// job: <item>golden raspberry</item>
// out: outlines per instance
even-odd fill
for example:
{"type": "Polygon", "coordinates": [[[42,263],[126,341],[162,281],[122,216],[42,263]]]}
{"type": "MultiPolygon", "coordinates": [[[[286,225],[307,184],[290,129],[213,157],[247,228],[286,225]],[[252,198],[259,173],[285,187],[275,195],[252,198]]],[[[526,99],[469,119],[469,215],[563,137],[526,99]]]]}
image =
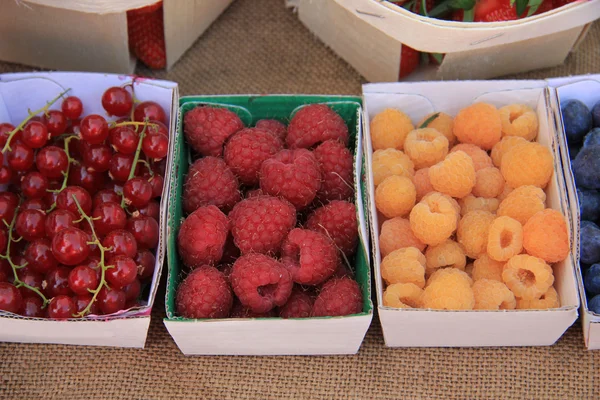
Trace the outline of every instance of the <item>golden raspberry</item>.
{"type": "Polygon", "coordinates": [[[446,268],[437,271],[431,276],[421,298],[422,302],[424,308],[454,310],[472,310],[475,304],[474,294],[471,285],[471,280],[465,272],[454,268],[446,268]]]}
{"type": "Polygon", "coordinates": [[[435,114],[438,114],[436,118],[430,122],[426,127],[435,129],[444,135],[448,140],[450,145],[452,145],[456,142],[456,138],[453,132],[453,128],[454,122],[453,118],[449,115],[442,112],[436,113],[431,113],[424,117],[416,126],[420,127],[424,122],[435,114]]]}
{"type": "Polygon", "coordinates": [[[516,309],[543,309],[560,308],[560,304],[559,297],[557,292],[552,285],[539,299],[527,300],[521,299],[517,299],[516,309]]]}
{"type": "Polygon", "coordinates": [[[410,131],[415,130],[409,117],[401,111],[389,108],[382,111],[373,118],[370,123],[370,132],[373,150],[393,148],[402,150],[406,137],[410,131]]]}
{"type": "Polygon", "coordinates": [[[414,206],[409,217],[411,228],[416,237],[424,243],[430,245],[436,245],[442,243],[451,236],[456,229],[458,212],[453,201],[449,196],[436,192],[432,192],[424,197],[421,201],[414,206]]]}
{"type": "Polygon", "coordinates": [[[480,257],[487,252],[487,243],[489,228],[495,217],[493,214],[485,211],[471,211],[464,215],[458,224],[457,235],[457,241],[463,246],[465,253],[469,258],[476,259],[480,257]]]}
{"type": "Polygon", "coordinates": [[[414,165],[408,156],[402,152],[402,151],[390,148],[391,149],[378,150],[373,153],[372,158],[372,166],[374,185],[377,186],[386,178],[393,175],[404,176],[410,178],[414,175],[414,165]]]}
{"type": "Polygon", "coordinates": [[[425,249],[426,245],[418,239],[415,236],[411,229],[409,220],[401,217],[397,217],[386,221],[382,224],[381,233],[379,237],[379,241],[381,256],[384,257],[393,251],[396,250],[407,247],[414,247],[423,252],[425,249]]]}
{"type": "Polygon", "coordinates": [[[388,218],[392,218],[408,214],[414,206],[416,199],[416,189],[410,178],[393,175],[384,180],[376,189],[375,194],[375,202],[377,209],[383,213],[388,218]]]}
{"type": "Polygon", "coordinates": [[[489,228],[487,244],[487,252],[490,257],[497,261],[506,261],[515,255],[521,253],[523,246],[523,228],[519,221],[506,216],[500,216],[493,221],[489,228]]]}
{"type": "Polygon", "coordinates": [[[503,190],[497,197],[498,201],[501,202],[515,189],[513,188],[505,182],[503,190]]]}
{"type": "Polygon", "coordinates": [[[490,150],[501,138],[502,127],[500,115],[496,107],[490,104],[484,103],[475,103],[459,111],[454,120],[454,133],[459,142],[474,144],[485,150],[490,150]]]}
{"type": "Polygon", "coordinates": [[[460,214],[463,216],[471,211],[486,211],[492,213],[496,213],[500,203],[498,199],[490,198],[476,197],[472,195],[468,195],[462,198],[458,201],[461,208],[460,214]]]}
{"type": "Polygon", "coordinates": [[[499,111],[501,119],[502,131],[502,136],[507,137],[513,136],[516,137],[521,137],[529,142],[536,138],[538,131],[538,119],[534,110],[527,106],[522,104],[512,104],[500,108],[499,111]]]}
{"type": "Polygon", "coordinates": [[[505,182],[500,170],[494,167],[490,167],[484,168],[476,172],[476,183],[472,190],[474,196],[487,198],[495,198],[503,191],[505,182]]]}
{"type": "Polygon", "coordinates": [[[538,143],[532,142],[516,146],[512,148],[506,153],[502,159],[501,168],[502,175],[508,184],[515,188],[526,185],[531,185],[543,188],[547,185],[552,176],[554,163],[552,154],[548,148],[538,143]]]}
{"type": "Polygon", "coordinates": [[[416,171],[416,172],[413,178],[413,182],[415,186],[417,193],[417,201],[419,201],[426,195],[436,190],[433,187],[429,178],[429,168],[423,168],[416,171]]]}
{"type": "Polygon", "coordinates": [[[429,246],[425,252],[426,262],[426,275],[432,275],[437,269],[449,267],[464,270],[466,265],[466,257],[463,248],[455,241],[449,239],[444,242],[435,246],[429,246]]]}
{"type": "Polygon", "coordinates": [[[442,134],[436,130],[431,128],[415,129],[408,134],[405,143],[404,150],[413,162],[416,169],[419,169],[432,166],[442,160],[448,153],[449,146],[448,139],[442,134]]]}
{"type": "Polygon", "coordinates": [[[381,275],[387,284],[402,283],[413,283],[422,289],[425,285],[425,270],[426,258],[417,248],[411,247],[396,250],[387,255],[381,262],[381,275]]]}
{"type": "Polygon", "coordinates": [[[528,254],[538,257],[549,263],[554,263],[564,260],[568,255],[570,250],[569,235],[565,218],[559,211],[551,209],[546,209],[533,215],[523,227],[523,246],[528,254]]]}
{"type": "Polygon", "coordinates": [[[504,283],[495,280],[485,279],[480,279],[475,282],[472,287],[475,303],[474,309],[479,310],[494,310],[515,309],[516,305],[516,300],[514,295],[504,283]]]}
{"type": "Polygon", "coordinates": [[[387,287],[383,295],[383,302],[384,306],[398,308],[420,308],[422,305],[421,298],[423,291],[423,289],[412,283],[396,283],[387,287]]]}
{"type": "Polygon", "coordinates": [[[473,188],[476,182],[476,175],[472,160],[466,153],[459,151],[450,154],[442,161],[435,165],[429,168],[429,176],[432,186],[438,191],[453,197],[462,198],[469,194],[473,188]]]}
{"type": "Polygon", "coordinates": [[[476,171],[485,168],[493,166],[492,160],[487,152],[476,146],[477,145],[461,143],[454,146],[450,151],[450,153],[460,151],[464,152],[471,157],[476,171]]]}
{"type": "Polygon", "coordinates": [[[554,282],[554,277],[552,269],[544,260],[536,257],[524,254],[520,254],[512,257],[505,265],[502,275],[504,282],[515,295],[516,297],[526,300],[539,299],[543,294],[547,292],[554,282]]]}
{"type": "Polygon", "coordinates": [[[497,211],[497,216],[508,216],[519,221],[523,225],[536,213],[545,209],[546,194],[543,190],[535,186],[530,186],[528,185],[519,187],[510,192],[506,198],[501,202],[497,211]]]}
{"type": "Polygon", "coordinates": [[[491,259],[486,253],[473,262],[472,278],[475,281],[482,279],[497,280],[495,281],[503,282],[502,275],[505,263],[491,259]]]}
{"type": "Polygon", "coordinates": [[[491,154],[491,158],[493,163],[496,167],[500,168],[503,156],[512,148],[522,144],[526,144],[528,142],[526,140],[520,137],[516,136],[504,136],[492,149],[491,154]]]}

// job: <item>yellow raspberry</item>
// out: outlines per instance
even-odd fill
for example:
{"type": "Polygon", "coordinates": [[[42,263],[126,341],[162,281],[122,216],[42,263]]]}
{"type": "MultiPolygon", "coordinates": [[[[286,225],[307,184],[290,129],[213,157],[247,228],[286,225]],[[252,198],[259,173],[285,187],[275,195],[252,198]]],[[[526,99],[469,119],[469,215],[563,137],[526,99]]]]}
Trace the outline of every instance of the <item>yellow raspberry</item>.
{"type": "Polygon", "coordinates": [[[570,250],[569,235],[565,218],[559,211],[551,209],[546,209],[533,215],[523,227],[523,246],[527,253],[540,258],[549,263],[555,263],[564,260],[568,255],[570,250]]]}
{"type": "Polygon", "coordinates": [[[486,211],[492,213],[496,213],[500,203],[498,199],[492,198],[476,197],[472,195],[467,196],[462,198],[458,201],[461,208],[460,213],[462,217],[470,211],[486,211]]]}
{"type": "Polygon", "coordinates": [[[374,185],[377,186],[386,178],[393,175],[404,176],[410,178],[414,175],[414,166],[409,157],[400,150],[392,149],[377,150],[372,154],[372,166],[374,185]]]}
{"type": "Polygon", "coordinates": [[[476,172],[476,183],[472,190],[474,196],[487,198],[495,198],[503,191],[505,182],[500,170],[494,167],[487,167],[476,172]]]}
{"type": "Polygon", "coordinates": [[[457,310],[473,310],[475,303],[473,291],[471,287],[471,280],[465,272],[454,268],[446,268],[437,271],[431,276],[421,298],[422,302],[424,308],[434,309],[457,310]]]}
{"type": "Polygon", "coordinates": [[[485,254],[473,262],[472,279],[475,281],[482,279],[497,280],[495,281],[503,282],[502,275],[505,263],[494,260],[485,254]]]}
{"type": "Polygon", "coordinates": [[[423,252],[426,246],[423,242],[416,238],[410,227],[410,223],[407,218],[398,217],[385,221],[382,225],[379,239],[380,251],[383,258],[393,251],[396,250],[407,247],[414,247],[423,252]]]}
{"type": "Polygon", "coordinates": [[[415,129],[407,135],[404,146],[404,150],[413,162],[416,169],[419,169],[432,166],[442,160],[448,153],[449,146],[448,139],[442,134],[436,130],[431,128],[415,129]]]}
{"type": "Polygon", "coordinates": [[[415,186],[417,193],[417,201],[419,201],[426,195],[436,190],[433,187],[429,178],[429,168],[423,168],[416,171],[416,172],[413,178],[413,182],[415,186]]]}
{"type": "Polygon", "coordinates": [[[460,270],[464,270],[466,265],[466,257],[463,248],[456,242],[450,239],[438,245],[428,247],[425,253],[426,261],[426,275],[430,275],[440,268],[444,268],[448,267],[452,268],[456,268],[460,270]]]}
{"type": "Polygon", "coordinates": [[[381,275],[387,284],[402,283],[413,283],[422,289],[425,285],[425,268],[426,260],[424,255],[416,248],[411,247],[396,250],[387,255],[381,262],[381,275]]]}
{"type": "Polygon", "coordinates": [[[458,213],[452,199],[448,196],[437,192],[432,192],[424,197],[421,201],[414,206],[409,217],[411,228],[416,237],[424,243],[430,245],[436,245],[442,243],[451,236],[456,229],[458,213]]]}
{"type": "Polygon", "coordinates": [[[399,110],[388,108],[377,114],[370,122],[370,132],[373,150],[394,148],[402,151],[406,137],[410,131],[415,130],[409,117],[399,110]]]}
{"type": "Polygon", "coordinates": [[[460,142],[474,144],[485,150],[490,150],[501,138],[502,126],[499,112],[495,106],[485,103],[475,103],[459,111],[454,120],[454,133],[456,137],[460,142]]]}
{"type": "Polygon", "coordinates": [[[497,199],[500,203],[501,202],[515,189],[513,188],[505,182],[503,190],[497,197],[497,199]]]}
{"type": "Polygon", "coordinates": [[[476,146],[477,145],[461,143],[454,146],[450,151],[450,153],[460,151],[464,152],[471,157],[476,171],[485,168],[493,166],[492,160],[487,152],[476,146]]]}
{"type": "Polygon", "coordinates": [[[422,306],[421,299],[423,289],[412,283],[396,283],[387,287],[383,295],[383,302],[384,306],[398,308],[419,308],[422,306]]]}
{"type": "Polygon", "coordinates": [[[523,246],[523,228],[519,221],[506,216],[500,216],[493,221],[489,228],[487,244],[487,252],[490,257],[497,261],[506,261],[515,255],[521,253],[523,246]]]}
{"type": "Polygon", "coordinates": [[[519,187],[510,192],[506,198],[501,202],[497,211],[497,215],[502,216],[507,216],[517,220],[523,225],[536,213],[545,209],[546,194],[543,190],[535,186],[528,186],[519,187]]]}
{"type": "Polygon", "coordinates": [[[538,132],[538,119],[534,110],[527,106],[522,104],[512,104],[500,108],[499,111],[501,119],[502,131],[502,136],[507,137],[513,136],[516,137],[521,137],[528,141],[534,140],[538,132]]]}
{"type": "Polygon", "coordinates": [[[551,178],[553,173],[554,163],[553,156],[548,148],[538,143],[532,142],[516,146],[512,148],[506,153],[502,159],[501,168],[502,175],[508,184],[515,188],[526,185],[531,185],[543,188],[547,185],[551,178]]]}
{"type": "Polygon", "coordinates": [[[442,161],[435,165],[429,168],[429,176],[432,186],[438,191],[453,197],[460,198],[464,197],[470,193],[476,182],[476,175],[472,160],[466,153],[459,151],[450,154],[442,161]]]}
{"type": "Polygon", "coordinates": [[[560,308],[560,304],[559,297],[557,292],[552,285],[539,299],[527,300],[521,299],[517,299],[516,309],[545,309],[560,308]]]}
{"type": "Polygon", "coordinates": [[[554,277],[552,269],[544,260],[536,257],[524,254],[520,254],[512,257],[505,265],[502,276],[504,282],[515,295],[517,297],[526,300],[530,300],[539,299],[554,284],[554,277]]]}
{"type": "Polygon", "coordinates": [[[471,211],[463,216],[458,224],[457,235],[457,241],[463,246],[465,253],[469,258],[476,259],[480,257],[487,252],[487,243],[489,228],[495,217],[493,214],[485,211],[471,211]]]}
{"type": "Polygon", "coordinates": [[[476,280],[472,287],[475,303],[474,309],[479,310],[496,310],[515,309],[516,305],[516,300],[514,295],[504,283],[494,280],[486,279],[476,280]]]}
{"type": "Polygon", "coordinates": [[[430,122],[426,127],[435,129],[444,135],[448,140],[450,145],[453,145],[456,141],[453,131],[454,120],[451,116],[447,114],[442,112],[436,113],[431,113],[424,117],[416,126],[420,127],[424,122],[435,114],[438,114],[436,118],[430,122]]]}
{"type": "Polygon", "coordinates": [[[520,137],[516,136],[504,136],[492,149],[491,154],[491,158],[493,163],[496,167],[500,168],[503,156],[512,148],[522,144],[526,144],[528,142],[526,140],[520,137]]]}
{"type": "Polygon", "coordinates": [[[392,218],[408,214],[414,206],[416,199],[416,190],[414,185],[409,178],[393,175],[384,180],[376,189],[375,194],[375,202],[377,209],[383,213],[388,218],[392,218]]]}

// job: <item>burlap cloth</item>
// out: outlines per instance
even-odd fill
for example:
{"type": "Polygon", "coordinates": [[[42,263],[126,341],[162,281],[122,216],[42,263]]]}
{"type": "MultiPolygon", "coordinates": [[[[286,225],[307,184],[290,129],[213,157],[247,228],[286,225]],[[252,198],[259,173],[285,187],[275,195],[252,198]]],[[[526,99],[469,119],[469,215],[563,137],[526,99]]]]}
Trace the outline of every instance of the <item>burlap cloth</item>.
{"type": "MultiPolygon", "coordinates": [[[[183,357],[164,327],[164,291],[158,295],[146,346],[144,350],[43,345],[0,344],[0,399],[165,399],[204,398],[211,399],[248,398],[265,399],[269,398],[434,399],[550,399],[600,399],[600,351],[592,352],[585,350],[579,320],[554,346],[533,348],[458,349],[390,349],[385,347],[376,315],[358,355],[327,357],[183,357]]],[[[182,95],[220,93],[309,93],[360,94],[362,79],[348,64],[338,58],[307,31],[292,12],[283,8],[281,0],[237,0],[169,72],[153,72],[140,67],[138,74],[178,81],[182,95]]],[[[600,72],[600,23],[596,23],[579,48],[562,66],[515,76],[519,78],[539,78],[596,72],[600,72]]],[[[24,66],[0,64],[0,72],[31,70],[24,66]]]]}

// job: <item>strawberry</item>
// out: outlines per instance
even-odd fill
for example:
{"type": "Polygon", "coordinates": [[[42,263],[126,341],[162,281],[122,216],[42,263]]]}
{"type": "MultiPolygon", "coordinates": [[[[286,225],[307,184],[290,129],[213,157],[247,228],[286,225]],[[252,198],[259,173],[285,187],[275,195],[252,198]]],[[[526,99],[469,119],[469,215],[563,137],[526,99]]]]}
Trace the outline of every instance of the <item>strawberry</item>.
{"type": "MultiPolygon", "coordinates": [[[[555,9],[563,6],[570,3],[577,1],[578,0],[552,0],[552,9],[555,9]]],[[[540,7],[541,9],[541,6],[540,7]]]]}
{"type": "Polygon", "coordinates": [[[163,2],[160,1],[156,3],[142,8],[128,11],[127,14],[129,45],[130,50],[139,60],[152,69],[161,69],[166,67],[166,55],[164,34],[163,13],[163,2]]]}
{"type": "Polygon", "coordinates": [[[418,67],[420,59],[420,55],[419,51],[405,45],[402,45],[401,50],[401,54],[399,74],[399,79],[403,78],[411,73],[418,67]]]}
{"type": "Polygon", "coordinates": [[[481,0],[476,3],[474,10],[474,22],[491,22],[515,20],[517,19],[516,5],[511,5],[511,0],[481,0]]]}
{"type": "Polygon", "coordinates": [[[543,0],[542,2],[537,9],[533,14],[534,15],[538,15],[544,13],[553,9],[553,0],[543,0]]]}
{"type": "MultiPolygon", "coordinates": [[[[422,15],[426,15],[425,14],[422,9],[422,0],[416,0],[413,6],[412,12],[422,15]]],[[[436,0],[426,0],[425,5],[427,13],[429,13],[435,6],[435,4],[436,0]]]]}

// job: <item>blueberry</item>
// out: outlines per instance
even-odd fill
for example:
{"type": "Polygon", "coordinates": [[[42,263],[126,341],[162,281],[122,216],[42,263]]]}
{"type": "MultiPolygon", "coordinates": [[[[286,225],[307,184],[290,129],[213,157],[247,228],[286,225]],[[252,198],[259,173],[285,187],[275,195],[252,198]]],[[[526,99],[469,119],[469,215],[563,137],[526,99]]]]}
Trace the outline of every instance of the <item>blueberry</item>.
{"type": "Polygon", "coordinates": [[[588,300],[588,309],[592,312],[598,314],[600,314],[600,295],[597,295],[588,300]]]}
{"type": "Polygon", "coordinates": [[[578,145],[569,145],[568,148],[569,152],[569,156],[571,160],[575,159],[580,150],[580,146],[578,145]]]}
{"type": "Polygon", "coordinates": [[[580,212],[580,216],[581,220],[592,221],[597,221],[600,217],[600,192],[593,190],[581,189],[577,188],[577,193],[579,201],[580,212]]]}
{"type": "Polygon", "coordinates": [[[580,259],[582,263],[589,264],[594,264],[600,261],[600,228],[595,223],[588,221],[582,221],[580,227],[581,227],[580,234],[580,259]]]}
{"type": "Polygon", "coordinates": [[[600,128],[595,128],[591,130],[591,131],[587,133],[584,139],[583,146],[583,147],[587,147],[593,145],[600,145],[600,128]]]}
{"type": "Polygon", "coordinates": [[[590,295],[594,296],[600,294],[600,264],[594,264],[587,270],[584,276],[584,285],[586,292],[590,295]]]}
{"type": "Polygon", "coordinates": [[[593,145],[582,148],[572,164],[573,171],[577,186],[580,187],[584,187],[590,189],[600,189],[600,145],[593,145]]]}
{"type": "Polygon", "coordinates": [[[592,129],[592,116],[589,110],[585,104],[578,100],[569,100],[561,108],[565,132],[568,142],[573,144],[582,142],[584,135],[592,129]]]}
{"type": "Polygon", "coordinates": [[[600,101],[593,106],[592,111],[591,110],[593,121],[593,126],[596,127],[600,127],[600,101]]]}

